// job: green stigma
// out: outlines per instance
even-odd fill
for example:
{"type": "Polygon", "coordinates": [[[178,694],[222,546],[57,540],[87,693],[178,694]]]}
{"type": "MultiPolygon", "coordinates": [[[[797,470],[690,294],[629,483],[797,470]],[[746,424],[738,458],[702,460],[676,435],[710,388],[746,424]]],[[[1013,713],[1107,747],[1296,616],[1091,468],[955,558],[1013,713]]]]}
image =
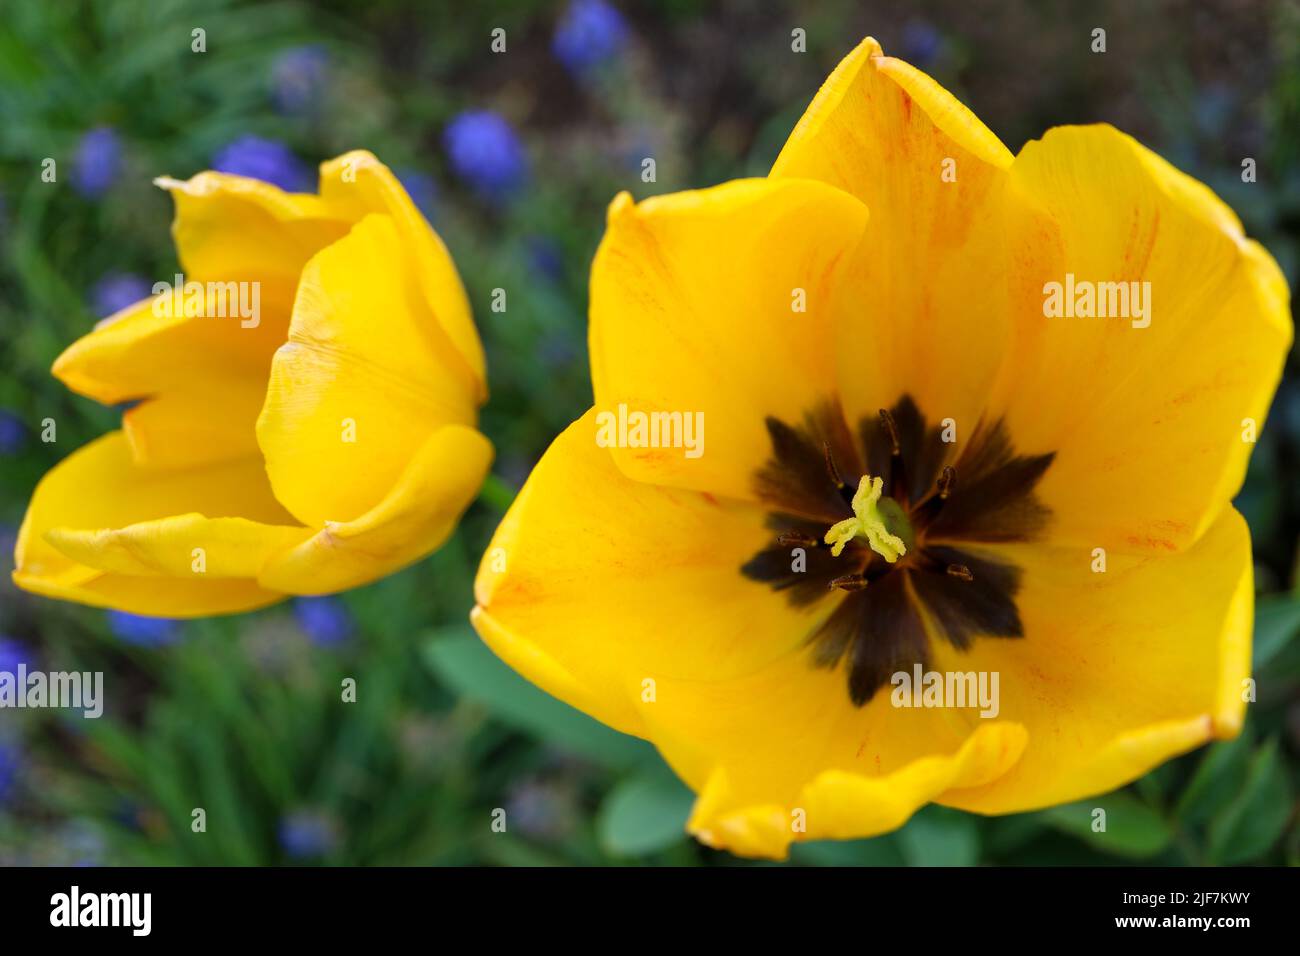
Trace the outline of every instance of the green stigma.
{"type": "Polygon", "coordinates": [[[886,515],[881,512],[881,500],[883,482],[881,478],[863,475],[852,500],[853,517],[837,522],[826,532],[824,542],[832,546],[832,555],[838,557],[849,542],[859,536],[866,538],[868,545],[888,562],[893,563],[906,554],[907,548],[903,538],[890,532],[886,524],[886,515]]]}

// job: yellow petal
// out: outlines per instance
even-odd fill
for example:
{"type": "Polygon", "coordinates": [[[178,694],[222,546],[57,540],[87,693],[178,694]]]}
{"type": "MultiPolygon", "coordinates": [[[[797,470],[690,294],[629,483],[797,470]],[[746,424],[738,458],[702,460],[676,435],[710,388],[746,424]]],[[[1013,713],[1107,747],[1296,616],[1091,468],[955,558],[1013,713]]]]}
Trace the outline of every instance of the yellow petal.
{"type": "MultiPolygon", "coordinates": [[[[200,518],[242,520],[264,526],[292,525],[292,520],[271,496],[259,461],[249,459],[190,469],[143,468],[134,463],[124,434],[115,431],[78,450],[45,475],[35,490],[16,545],[14,581],[25,589],[55,597],[145,614],[196,616],[247,609],[271,603],[280,597],[251,581],[196,575],[180,550],[191,540],[180,535],[182,529],[193,531],[203,526],[200,518]],[[180,575],[161,583],[157,575],[183,569],[180,575]],[[67,544],[72,555],[59,549],[67,544]]],[[[210,559],[223,574],[233,571],[247,545],[229,539],[230,521],[217,523],[226,537],[213,539],[210,559]]]]}
{"type": "MultiPolygon", "coordinates": [[[[646,436],[646,447],[615,447],[614,460],[630,477],[744,498],[752,497],[754,474],[772,452],[763,418],[770,414],[792,423],[835,392],[834,359],[830,352],[831,297],[838,263],[861,236],[867,211],[851,196],[811,181],[742,180],[709,189],[656,197],[635,205],[625,193],[611,203],[606,233],[592,266],[590,344],[596,410],[611,416],[673,413],[703,424],[703,444],[691,450],[684,427],[665,436],[646,436]]],[[[634,431],[627,431],[629,446],[637,442],[634,431]]]]}
{"type": "MultiPolygon", "coordinates": [[[[1262,425],[1293,335],[1286,285],[1271,256],[1243,236],[1235,216],[1205,188],[1129,138],[1107,126],[1054,128],[1041,141],[1028,143],[1013,165],[1012,250],[1019,265],[1013,280],[1013,304],[1019,332],[990,405],[990,415],[1004,414],[1022,452],[1057,452],[1038,492],[1053,511],[1052,536],[1086,546],[1146,553],[1184,549],[1201,534],[1240,486],[1256,432],[1262,425]],[[1057,283],[1064,299],[1072,275],[1078,304],[1086,283],[1121,283],[1148,304],[1145,319],[1129,300],[1129,315],[1106,318],[1043,314],[1050,283],[1057,283]]],[[[1124,306],[1117,289],[1108,310],[1124,306]]]]}
{"type": "Polygon", "coordinates": [[[257,436],[277,498],[304,524],[314,527],[353,521],[379,504],[407,469],[414,451],[445,424],[475,424],[475,399],[446,361],[451,349],[440,331],[424,322],[426,314],[418,301],[413,260],[407,255],[402,236],[387,216],[371,215],[360,222],[347,237],[319,252],[304,269],[287,343],[275,354],[264,408],[257,422],[257,436]]]}
{"type": "MultiPolygon", "coordinates": [[[[207,171],[183,182],[164,177],[156,182],[171,192],[177,205],[174,232],[186,286],[195,282],[204,289],[205,315],[187,317],[168,294],[140,302],[106,319],[71,346],[57,359],[52,372],[71,389],[108,404],[148,398],[148,410],[138,410],[126,427],[140,464],[178,465],[242,457],[257,452],[253,427],[260,402],[250,406],[249,395],[263,392],[273,352],[284,342],[300,269],[316,250],[346,232],[348,223],[316,196],[288,194],[259,181],[207,171]],[[212,417],[213,404],[230,397],[217,422],[194,426],[212,417]]],[[[166,276],[168,287],[177,286],[177,276],[166,276]]]]}
{"type": "Polygon", "coordinates": [[[225,379],[211,375],[206,379],[195,379],[181,388],[141,402],[123,414],[122,425],[137,464],[156,467],[192,467],[227,460],[261,456],[256,442],[255,423],[265,398],[265,383],[252,378],[225,379]]]}
{"type": "Polygon", "coordinates": [[[688,490],[662,487],[627,479],[593,441],[594,409],[559,437],[534,471],[484,556],[476,584],[475,627],[495,653],[538,685],[620,730],[649,738],[700,797],[690,826],[704,841],[750,855],[783,856],[792,839],[867,835],[897,826],[920,805],[951,787],[987,782],[1015,762],[1024,732],[1007,721],[981,728],[943,713],[895,710],[884,693],[863,710],[850,704],[842,672],[814,668],[803,640],[834,603],[810,610],[793,608],[784,593],[742,577],[740,567],[771,542],[762,511],[688,490]],[[804,810],[804,830],[793,828],[795,810],[804,810]]]}
{"type": "Polygon", "coordinates": [[[976,786],[997,778],[1015,764],[1026,743],[1024,728],[1013,720],[981,720],[970,711],[896,708],[886,688],[860,709],[849,701],[843,672],[813,667],[808,651],[802,647],[754,673],[722,680],[684,680],[657,674],[656,701],[641,708],[648,735],[681,777],[701,795],[689,827],[707,843],[747,855],[784,857],[791,841],[873,836],[901,825],[917,809],[950,789],[976,786]]]}
{"type": "Polygon", "coordinates": [[[928,138],[960,147],[962,151],[988,165],[1006,168],[1014,158],[997,137],[979,119],[930,77],[903,61],[885,55],[876,39],[867,37],[845,57],[824,83],[790,136],[773,168],[772,175],[810,176],[816,169],[818,178],[858,195],[865,202],[882,191],[871,170],[859,164],[864,157],[879,157],[893,145],[901,151],[924,155],[923,141],[928,138]],[[899,121],[910,121],[911,104],[918,106],[924,115],[915,126],[901,127],[899,121]]]}
{"type": "Polygon", "coordinates": [[[285,599],[285,594],[264,590],[253,581],[243,579],[171,580],[162,588],[154,577],[94,574],[79,582],[31,576],[15,571],[12,578],[18,586],[40,596],[96,607],[109,608],[142,615],[184,619],[247,612],[271,605],[285,599]]]}
{"type": "Polygon", "coordinates": [[[1093,573],[1090,553],[1077,549],[1026,545],[1000,549],[1025,569],[1024,585],[1018,599],[1026,636],[1017,640],[979,640],[965,655],[941,646],[934,668],[999,672],[1000,718],[1024,724],[1030,741],[1020,761],[1006,775],[982,787],[951,792],[940,802],[985,813],[1017,812],[1104,793],[1133,780],[1165,760],[1213,738],[1235,736],[1243,720],[1245,680],[1249,675],[1253,596],[1249,533],[1241,516],[1228,507],[1191,549],[1173,555],[1111,560],[1104,573],[1093,573]]]}
{"type": "Polygon", "coordinates": [[[823,770],[811,779],[789,801],[760,804],[749,802],[763,797],[744,794],[732,781],[742,772],[720,768],[710,771],[687,825],[688,831],[708,845],[746,857],[785,858],[792,842],[823,839],[855,839],[887,833],[903,825],[917,809],[953,786],[969,786],[995,779],[1013,765],[1025,746],[1026,734],[1018,724],[1000,721],[975,728],[953,753],[918,753],[916,758],[887,773],[840,769],[823,770]]]}
{"type": "Polygon", "coordinates": [[[285,321],[277,333],[268,322],[243,329],[237,316],[176,317],[163,305],[156,311],[151,297],[99,322],[93,331],[74,342],[56,360],[52,373],[74,391],[109,405],[162,393],[193,391],[201,381],[216,389],[224,383],[264,383],[271,356],[283,339],[285,321]]]}
{"type": "Polygon", "coordinates": [[[321,165],[321,194],[324,201],[354,221],[372,213],[386,214],[392,219],[407,255],[413,257],[415,273],[431,323],[440,328],[450,341],[461,361],[457,365],[457,374],[464,374],[479,405],[487,399],[486,373],[484,355],[463,285],[445,245],[418,210],[397,178],[369,152],[357,149],[321,165]]]}
{"type": "Polygon", "coordinates": [[[492,461],[492,446],[485,437],[471,428],[452,424],[437,430],[417,451],[381,502],[352,522],[329,522],[308,540],[272,558],[259,577],[265,587],[301,594],[322,594],[358,586],[405,567],[438,548],[451,533],[464,510],[474,499],[492,461]]]}
{"type": "Polygon", "coordinates": [[[870,211],[871,222],[846,287],[834,335],[841,395],[851,422],[893,405],[900,395],[909,392],[932,422],[948,418],[973,424],[1001,359],[1008,330],[1004,277],[1009,269],[1000,227],[1000,205],[1011,154],[975,116],[932,79],[904,62],[883,55],[878,44],[869,37],[838,66],[814,99],[773,166],[771,176],[815,178],[859,197],[870,211]]]}
{"type": "Polygon", "coordinates": [[[740,567],[772,541],[761,511],[694,492],[650,485],[628,479],[616,467],[608,451],[596,446],[594,408],[559,436],[531,474],[485,554],[476,583],[476,625],[487,643],[503,658],[543,687],[627,732],[640,732],[638,713],[644,677],[665,672],[693,678],[751,670],[796,646],[812,622],[806,612],[791,610],[785,597],[741,578],[740,567]],[[555,675],[572,674],[569,689],[539,674],[533,664],[555,675]],[[586,687],[576,701],[568,690],[586,687]]]}
{"type": "Polygon", "coordinates": [[[312,532],[301,527],[268,525],[237,517],[211,518],[195,512],[131,524],[121,528],[96,529],[52,528],[46,535],[46,540],[71,560],[102,571],[130,575],[156,575],[182,578],[202,575],[212,578],[256,578],[270,557],[306,539],[312,532]]]}
{"type": "Polygon", "coordinates": [[[262,282],[262,306],[274,308],[282,323],[287,317],[300,271],[313,254],[346,233],[352,220],[318,196],[287,193],[263,181],[206,170],[184,182],[163,176],[155,183],[171,192],[177,208],[172,232],[186,280],[207,281],[226,280],[262,282]]]}

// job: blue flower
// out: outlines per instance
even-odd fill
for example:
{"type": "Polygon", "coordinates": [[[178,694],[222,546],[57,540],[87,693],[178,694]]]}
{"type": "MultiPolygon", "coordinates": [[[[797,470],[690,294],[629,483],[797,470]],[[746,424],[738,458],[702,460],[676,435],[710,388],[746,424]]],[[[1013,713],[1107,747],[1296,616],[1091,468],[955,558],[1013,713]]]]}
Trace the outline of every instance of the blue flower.
{"type": "Polygon", "coordinates": [[[928,22],[914,20],[909,22],[903,27],[902,44],[902,59],[918,66],[925,66],[933,62],[942,50],[943,39],[938,30],[928,22]]]}
{"type": "Polygon", "coordinates": [[[124,642],[143,647],[161,647],[172,643],[179,637],[179,622],[172,619],[138,615],[111,609],[107,614],[108,624],[113,634],[124,642]]]}
{"type": "Polygon", "coordinates": [[[564,269],[563,252],[555,240],[545,236],[531,236],[526,240],[527,257],[530,267],[543,278],[556,283],[563,277],[564,269]]]}
{"type": "Polygon", "coordinates": [[[290,192],[309,192],[312,187],[310,175],[306,166],[282,143],[250,135],[246,135],[232,142],[217,153],[212,163],[214,170],[261,180],[290,192]]]}
{"type": "Polygon", "coordinates": [[[521,186],[527,177],[527,161],[522,144],[509,124],[499,115],[490,111],[466,111],[455,117],[445,130],[444,142],[453,170],[476,190],[490,198],[503,198],[521,186]]]}
{"type": "Polygon", "coordinates": [[[271,65],[272,97],[277,109],[282,113],[291,115],[311,112],[319,106],[321,97],[328,83],[328,67],[329,61],[327,53],[320,46],[300,46],[283,51],[271,65]]]}
{"type": "Polygon", "coordinates": [[[92,287],[90,295],[92,308],[97,316],[109,316],[152,295],[152,286],[146,278],[135,274],[114,272],[103,275],[92,287]]]}
{"type": "Polygon", "coordinates": [[[340,644],[350,636],[353,628],[351,616],[342,601],[334,597],[307,597],[294,600],[294,615],[299,627],[312,642],[320,646],[332,646],[340,644]]]}
{"type": "Polygon", "coordinates": [[[541,840],[553,840],[561,838],[571,831],[574,825],[574,808],[572,795],[566,787],[554,785],[535,779],[530,779],[517,784],[512,790],[506,802],[507,825],[515,827],[526,836],[541,840]]]}
{"type": "Polygon", "coordinates": [[[111,187],[118,177],[122,167],[122,148],[118,136],[111,127],[101,126],[86,132],[81,139],[74,156],[71,183],[75,191],[82,196],[89,199],[99,198],[111,187]]]}
{"type": "Polygon", "coordinates": [[[617,10],[601,0],[573,0],[557,25],[552,42],[552,49],[557,58],[573,73],[582,75],[615,57],[625,46],[628,34],[626,21],[617,10]]]}
{"type": "Polygon", "coordinates": [[[0,739],[0,805],[6,804],[15,790],[19,772],[22,765],[22,755],[17,745],[0,739]]]}
{"type": "Polygon", "coordinates": [[[437,186],[431,176],[413,169],[404,168],[395,171],[400,182],[416,206],[427,219],[433,221],[437,197],[437,186]]]}
{"type": "Polygon", "coordinates": [[[30,667],[35,661],[35,655],[28,646],[17,640],[4,635],[0,635],[0,672],[8,672],[16,676],[19,664],[26,664],[30,667]]]}
{"type": "Polygon", "coordinates": [[[14,455],[22,451],[27,442],[27,429],[21,419],[7,410],[0,409],[0,455],[14,455]]]}
{"type": "Polygon", "coordinates": [[[279,842],[284,852],[292,859],[302,860],[320,857],[330,853],[338,844],[337,827],[329,816],[313,811],[294,811],[281,819],[278,829],[279,842]]]}

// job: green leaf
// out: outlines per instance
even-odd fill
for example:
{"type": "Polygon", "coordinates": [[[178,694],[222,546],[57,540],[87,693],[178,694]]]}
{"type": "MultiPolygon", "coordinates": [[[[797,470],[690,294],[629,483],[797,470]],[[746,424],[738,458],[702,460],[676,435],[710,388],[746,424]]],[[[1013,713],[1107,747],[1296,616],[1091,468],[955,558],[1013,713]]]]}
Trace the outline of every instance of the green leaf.
{"type": "Polygon", "coordinates": [[[978,861],[980,844],[978,829],[974,818],[959,811],[937,806],[928,806],[916,814],[897,834],[904,859],[911,866],[972,866],[978,861]]]}
{"type": "Polygon", "coordinates": [[[1300,599],[1289,596],[1275,596],[1261,599],[1257,602],[1255,613],[1254,654],[1254,666],[1257,670],[1274,658],[1300,631],[1300,599]]]}
{"type": "Polygon", "coordinates": [[[613,789],[600,808],[597,826],[601,844],[606,851],[619,856],[642,856],[660,851],[686,839],[685,826],[694,801],[691,791],[664,769],[650,769],[621,782],[613,789]]]}
{"type": "Polygon", "coordinates": [[[1156,855],[1168,845],[1172,837],[1172,829],[1158,811],[1126,792],[1118,791],[1103,796],[1051,808],[1041,813],[1041,818],[1052,827],[1089,843],[1094,849],[1126,857],[1138,858],[1156,855]],[[1099,808],[1105,811],[1105,830],[1094,830],[1094,812],[1099,808]]]}
{"type": "Polygon", "coordinates": [[[1208,830],[1207,855],[1211,863],[1230,865],[1253,860],[1265,853],[1279,838],[1291,813],[1292,793],[1285,769],[1280,760],[1277,739],[1271,739],[1256,750],[1247,766],[1245,780],[1235,798],[1212,822],[1208,830]]]}
{"type": "Polygon", "coordinates": [[[611,768],[626,768],[657,761],[658,755],[648,743],[610,729],[535,687],[500,660],[466,627],[453,627],[439,632],[424,648],[425,660],[437,676],[456,692],[487,707],[502,723],[611,768]]]}
{"type": "Polygon", "coordinates": [[[1240,789],[1255,737],[1248,723],[1236,739],[1216,743],[1208,748],[1174,808],[1174,817],[1186,824],[1201,824],[1211,819],[1228,805],[1240,789]]]}
{"type": "Polygon", "coordinates": [[[901,866],[905,862],[897,841],[891,834],[869,839],[841,841],[835,840],[813,841],[792,845],[790,852],[791,862],[802,865],[854,867],[881,866],[901,866]]]}
{"type": "Polygon", "coordinates": [[[1043,835],[1046,824],[1038,813],[1019,813],[987,819],[982,828],[985,857],[1000,860],[1013,854],[1043,835]]]}

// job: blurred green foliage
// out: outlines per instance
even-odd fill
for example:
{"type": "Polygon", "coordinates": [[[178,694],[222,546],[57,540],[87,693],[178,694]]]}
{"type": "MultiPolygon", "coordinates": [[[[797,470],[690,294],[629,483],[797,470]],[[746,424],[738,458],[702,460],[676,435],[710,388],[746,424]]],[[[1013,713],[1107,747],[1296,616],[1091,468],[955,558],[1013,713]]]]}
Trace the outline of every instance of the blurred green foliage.
{"type": "MultiPolygon", "coordinates": [[[[248,133],[284,142],[310,164],[357,146],[437,185],[430,212],[465,277],[489,355],[493,397],[483,416],[506,488],[517,486],[549,441],[590,403],[585,341],[586,277],[607,202],[622,188],[641,196],[765,172],[790,127],[833,64],[867,32],[929,71],[966,101],[1014,150],[1050,124],[1104,119],[1130,131],[1220,192],[1282,263],[1294,287],[1300,244],[1300,20],[1294,3],[1109,3],[1070,13],[1053,4],[996,4],[996,15],[966,3],[764,3],[625,3],[632,41],[619,60],[581,79],[565,71],[549,48],[560,5],[540,2],[470,4],[411,0],[252,3],[176,0],[47,3],[0,0],[0,407],[26,426],[27,442],[0,459],[0,514],[6,555],[34,482],[67,452],[115,425],[117,413],[69,393],[47,374],[53,358],[95,320],[90,289],[115,271],[167,278],[175,271],[168,200],[149,180],[203,170],[220,148],[248,133]],[[508,204],[479,201],[447,164],[441,132],[458,111],[490,107],[514,124],[530,153],[530,185],[508,204]],[[110,125],[123,143],[122,170],[102,200],[39,179],[45,156],[67,169],[86,130],[110,125]],[[325,51],[327,80],[313,109],[289,116],[273,107],[278,58],[303,47],[325,51]],[[1110,53],[1090,59],[1085,38],[1094,21],[1108,25],[1110,53]],[[792,24],[808,29],[809,53],[782,63],[792,24]],[[656,156],[659,182],[641,183],[639,158],[656,156]],[[508,30],[508,54],[487,52],[492,28],[508,30]],[[1240,182],[1244,156],[1259,160],[1258,183],[1240,182]],[[510,290],[505,314],[486,307],[495,287],[510,290]],[[58,443],[37,440],[44,418],[58,421],[58,443]],[[206,29],[208,53],[190,53],[192,28],[206,29]]],[[[465,624],[475,566],[501,512],[498,484],[439,553],[401,574],[343,597],[353,633],[328,647],[309,640],[287,605],[238,618],[192,622],[165,648],[137,647],[112,634],[104,613],[33,598],[0,581],[0,632],[35,648],[48,669],[104,670],[111,690],[106,717],[90,722],[49,712],[0,712],[0,743],[16,755],[17,772],[0,805],[0,862],[461,864],[735,863],[688,840],[681,831],[692,799],[648,744],[619,735],[543,694],[495,659],[465,624]],[[357,703],[338,704],[343,679],[357,680],[357,703]],[[206,809],[206,834],[192,833],[193,807],[206,809]],[[498,808],[512,821],[504,835],[490,828],[498,808]]],[[[797,845],[791,862],[808,865],[1300,863],[1295,803],[1300,725],[1300,613],[1295,564],[1300,505],[1300,381],[1292,362],[1238,503],[1254,529],[1260,592],[1255,649],[1259,696],[1245,733],[1169,763],[1121,792],[1044,812],[986,819],[929,806],[898,832],[874,840],[797,845]],[[1106,832],[1092,831],[1094,807],[1108,812],[1106,832]]]]}

